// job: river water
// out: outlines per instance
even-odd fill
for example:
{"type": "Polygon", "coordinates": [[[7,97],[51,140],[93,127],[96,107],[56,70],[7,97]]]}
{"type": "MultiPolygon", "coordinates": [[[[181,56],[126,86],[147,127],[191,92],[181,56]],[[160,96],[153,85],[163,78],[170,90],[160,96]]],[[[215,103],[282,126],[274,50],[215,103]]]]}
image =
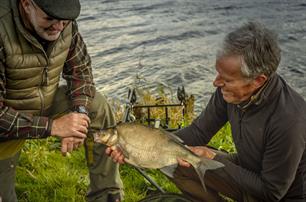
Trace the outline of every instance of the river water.
{"type": "Polygon", "coordinates": [[[128,88],[135,85],[136,78],[144,78],[149,86],[163,85],[175,92],[178,87],[183,85],[187,93],[196,96],[196,113],[200,112],[207,103],[214,88],[212,84],[215,74],[214,68],[216,51],[225,34],[249,20],[259,20],[278,33],[282,51],[282,60],[278,72],[292,87],[306,99],[306,0],[175,0],[81,0],[82,8],[80,17],[78,18],[79,28],[87,45],[89,53],[92,59],[95,81],[99,90],[109,97],[122,100],[126,99],[128,88]]]}

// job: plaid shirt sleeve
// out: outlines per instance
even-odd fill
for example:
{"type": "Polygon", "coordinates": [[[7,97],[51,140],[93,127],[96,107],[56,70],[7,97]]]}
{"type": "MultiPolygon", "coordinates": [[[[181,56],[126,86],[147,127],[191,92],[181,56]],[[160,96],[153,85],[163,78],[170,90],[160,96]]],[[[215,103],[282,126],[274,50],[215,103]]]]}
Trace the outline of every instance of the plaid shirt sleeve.
{"type": "Polygon", "coordinates": [[[48,117],[33,116],[30,114],[22,113],[15,110],[14,109],[4,105],[4,100],[6,92],[5,86],[6,86],[5,68],[5,64],[4,49],[0,38],[0,141],[12,139],[17,139],[21,138],[22,139],[43,138],[49,136],[51,131],[50,131],[51,121],[49,121],[48,117]]]}
{"type": "Polygon", "coordinates": [[[85,106],[88,110],[91,103],[95,94],[95,89],[92,72],[91,64],[91,60],[89,55],[85,44],[82,37],[78,31],[76,21],[73,24],[74,29],[73,34],[73,38],[69,53],[67,59],[65,63],[63,72],[62,77],[67,81],[68,93],[72,102],[72,107],[81,106],[85,106]]]}

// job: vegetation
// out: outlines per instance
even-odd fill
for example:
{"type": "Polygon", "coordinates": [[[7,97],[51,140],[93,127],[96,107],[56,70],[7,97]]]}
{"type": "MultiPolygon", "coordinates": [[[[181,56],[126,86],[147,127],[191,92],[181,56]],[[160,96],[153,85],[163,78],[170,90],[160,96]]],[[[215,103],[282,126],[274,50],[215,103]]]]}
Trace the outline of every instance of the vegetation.
{"type": "MultiPolygon", "coordinates": [[[[50,138],[46,140],[34,140],[28,141],[23,149],[17,169],[16,189],[19,201],[24,202],[65,202],[79,202],[86,201],[85,198],[89,181],[87,168],[83,148],[73,152],[70,156],[63,157],[60,152],[58,139],[50,138]]],[[[154,191],[155,188],[137,171],[132,166],[124,165],[119,169],[124,183],[125,199],[126,202],[133,202],[138,201],[146,196],[150,192],[154,191]]],[[[169,109],[169,115],[171,118],[168,126],[171,128],[188,125],[193,120],[193,104],[194,100],[193,96],[187,96],[184,107],[176,107],[169,109]],[[181,112],[184,108],[184,114],[181,112]]],[[[210,142],[210,145],[232,153],[235,149],[232,143],[229,124],[226,124],[210,142]]],[[[159,94],[155,95],[148,91],[142,91],[138,89],[138,95],[142,95],[139,104],[164,104],[176,102],[162,91],[159,94]]],[[[159,171],[153,170],[148,170],[147,172],[151,178],[155,180],[162,188],[168,192],[179,192],[177,188],[163,175],[159,171]]],[[[151,111],[153,119],[160,119],[161,123],[165,123],[165,119],[164,110],[156,108],[151,111]]],[[[123,107],[118,101],[111,101],[114,107],[117,120],[121,119],[123,107]]],[[[138,120],[145,120],[144,113],[141,111],[132,111],[138,120]]]]}

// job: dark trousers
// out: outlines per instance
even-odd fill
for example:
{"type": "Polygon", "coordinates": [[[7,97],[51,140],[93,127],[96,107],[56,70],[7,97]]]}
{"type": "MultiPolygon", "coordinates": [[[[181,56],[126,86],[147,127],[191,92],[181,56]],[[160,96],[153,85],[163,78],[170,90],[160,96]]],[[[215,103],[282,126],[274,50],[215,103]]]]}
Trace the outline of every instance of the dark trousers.
{"type": "MultiPolygon", "coordinates": [[[[204,179],[207,191],[205,192],[200,182],[199,177],[195,171],[193,167],[187,168],[179,166],[176,171],[174,177],[172,180],[182,192],[186,196],[195,202],[221,202],[226,201],[224,197],[220,196],[221,194],[234,200],[240,202],[257,202],[258,200],[249,195],[239,188],[232,177],[223,171],[223,169],[207,170],[204,179]]],[[[233,162],[237,163],[234,155],[227,154],[219,151],[215,151],[221,155],[227,155],[227,158],[233,162]]]]}
{"type": "Polygon", "coordinates": [[[15,191],[15,182],[16,168],[20,154],[19,151],[16,155],[11,158],[3,160],[0,160],[0,198],[1,198],[0,202],[17,202],[17,199],[15,191]]]}

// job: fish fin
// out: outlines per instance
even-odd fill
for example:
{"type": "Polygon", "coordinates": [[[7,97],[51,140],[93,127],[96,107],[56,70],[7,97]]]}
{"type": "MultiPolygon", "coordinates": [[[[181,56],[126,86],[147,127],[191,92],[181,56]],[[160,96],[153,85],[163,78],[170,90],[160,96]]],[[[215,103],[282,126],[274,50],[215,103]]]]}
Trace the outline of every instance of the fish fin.
{"type": "Polygon", "coordinates": [[[206,187],[204,181],[204,177],[207,169],[208,170],[212,170],[224,167],[224,164],[221,163],[217,161],[206,158],[201,158],[201,161],[195,165],[193,165],[197,174],[198,174],[200,180],[204,190],[206,193],[206,187]]]}
{"type": "Polygon", "coordinates": [[[164,130],[164,132],[169,138],[171,140],[175,142],[183,145],[183,140],[181,139],[176,135],[175,134],[164,130]]]}
{"type": "Polygon", "coordinates": [[[163,167],[159,169],[162,173],[171,178],[174,178],[174,173],[178,165],[179,164],[171,164],[173,165],[163,167]]]}
{"type": "Polygon", "coordinates": [[[171,133],[167,131],[165,131],[165,134],[169,137],[170,141],[172,141],[181,146],[189,151],[193,154],[194,154],[187,145],[185,145],[183,140],[173,133],[171,133]]]}

